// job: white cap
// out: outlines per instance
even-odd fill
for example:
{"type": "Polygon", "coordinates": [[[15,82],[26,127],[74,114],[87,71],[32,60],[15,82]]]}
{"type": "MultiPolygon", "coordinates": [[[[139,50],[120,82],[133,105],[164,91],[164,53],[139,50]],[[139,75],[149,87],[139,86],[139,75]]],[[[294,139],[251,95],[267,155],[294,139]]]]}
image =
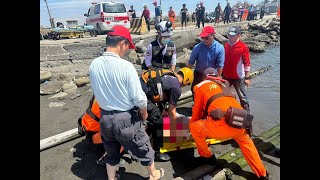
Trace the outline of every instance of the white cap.
{"type": "Polygon", "coordinates": [[[164,36],[171,36],[172,34],[172,29],[173,31],[172,27],[171,27],[173,25],[171,24],[173,23],[169,22],[171,25],[170,27],[169,27],[166,26],[167,22],[168,21],[162,21],[158,24],[159,26],[159,30],[161,37],[164,36]]]}

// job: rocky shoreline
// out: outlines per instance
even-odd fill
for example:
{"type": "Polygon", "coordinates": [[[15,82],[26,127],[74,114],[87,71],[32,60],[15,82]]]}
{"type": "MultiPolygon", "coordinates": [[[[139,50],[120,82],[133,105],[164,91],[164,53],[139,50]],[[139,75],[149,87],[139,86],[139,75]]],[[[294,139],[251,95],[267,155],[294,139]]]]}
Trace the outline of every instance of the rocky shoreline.
{"type": "MultiPolygon", "coordinates": [[[[40,95],[53,95],[48,98],[51,99],[57,99],[67,97],[74,99],[80,96],[78,89],[84,86],[90,87],[90,82],[88,74],[89,65],[93,59],[83,60],[72,60],[72,62],[67,60],[63,61],[47,61],[40,63],[40,95]]],[[[240,26],[242,32],[241,40],[247,44],[251,52],[264,52],[268,45],[272,44],[276,45],[280,45],[280,21],[275,18],[268,18],[270,19],[259,20],[240,26]]],[[[149,41],[142,39],[135,42],[136,47],[136,51],[131,51],[126,58],[128,61],[132,62],[139,74],[141,71],[141,65],[144,60],[144,54],[146,50],[146,46],[149,42],[149,41]]],[[[194,42],[186,44],[177,48],[177,68],[185,67],[190,57],[193,46],[200,42],[200,38],[195,38],[194,42]]],[[[215,39],[223,44],[227,42],[227,30],[223,33],[217,33],[215,39]]],[[[100,46],[100,54],[103,53],[105,46],[100,46]]],[[[175,40],[178,36],[172,39],[175,40]]]]}

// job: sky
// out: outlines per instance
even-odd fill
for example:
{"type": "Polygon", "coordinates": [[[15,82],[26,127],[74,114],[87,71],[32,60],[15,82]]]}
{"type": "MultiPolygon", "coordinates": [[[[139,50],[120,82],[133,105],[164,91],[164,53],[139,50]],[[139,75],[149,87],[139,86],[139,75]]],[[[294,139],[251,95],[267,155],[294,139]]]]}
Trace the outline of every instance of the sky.
{"type": "MultiPolygon", "coordinates": [[[[62,22],[67,19],[78,19],[80,24],[85,22],[85,18],[84,13],[87,13],[90,7],[92,2],[100,2],[111,1],[109,0],[102,0],[104,1],[99,0],[93,1],[95,0],[47,0],[48,5],[51,16],[57,23],[57,20],[61,20],[62,22]]],[[[225,0],[161,0],[161,5],[163,13],[166,15],[169,10],[169,7],[172,6],[177,15],[178,15],[182,7],[182,4],[185,3],[188,10],[193,12],[195,10],[196,4],[202,1],[206,9],[206,12],[212,12],[219,2],[222,8],[225,8],[227,1],[225,0]]],[[[123,2],[129,11],[131,5],[133,5],[135,10],[138,17],[140,17],[143,10],[143,4],[147,5],[152,17],[154,17],[154,8],[153,4],[152,4],[154,0],[114,0],[119,2],[123,2]]],[[[45,0],[40,0],[40,25],[47,26],[45,27],[50,27],[49,17],[48,10],[45,3],[45,0]]],[[[247,0],[247,2],[254,5],[259,3],[264,0],[247,0]]],[[[235,4],[239,1],[244,2],[244,0],[229,0],[231,6],[235,4]]],[[[160,4],[160,0],[157,0],[158,4],[160,4]]]]}

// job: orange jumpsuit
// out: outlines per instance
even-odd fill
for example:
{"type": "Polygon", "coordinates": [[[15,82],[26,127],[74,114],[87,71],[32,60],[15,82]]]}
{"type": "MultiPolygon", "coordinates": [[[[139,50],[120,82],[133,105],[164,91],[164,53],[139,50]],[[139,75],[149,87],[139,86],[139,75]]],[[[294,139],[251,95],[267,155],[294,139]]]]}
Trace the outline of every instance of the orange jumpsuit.
{"type": "Polygon", "coordinates": [[[172,23],[172,26],[174,30],[175,28],[175,19],[176,15],[174,11],[172,10],[173,11],[169,11],[168,14],[169,19],[172,23]]]}
{"type": "MultiPolygon", "coordinates": [[[[219,120],[215,121],[209,116],[205,119],[201,119],[202,114],[205,108],[207,100],[214,95],[218,93],[222,92],[220,85],[210,80],[205,80],[194,86],[194,104],[192,110],[192,116],[189,123],[189,128],[194,139],[200,156],[210,158],[212,154],[206,142],[206,138],[211,138],[219,140],[234,139],[238,144],[247,162],[258,177],[262,176],[266,176],[266,170],[261,160],[257,150],[252,140],[247,133],[245,129],[239,129],[231,127],[225,122],[224,117],[219,120]]],[[[225,112],[230,106],[243,109],[236,99],[232,97],[227,97],[223,96],[213,101],[208,108],[208,115],[211,110],[218,108],[225,112]]]]}
{"type": "MultiPolygon", "coordinates": [[[[100,126],[99,122],[98,122],[94,119],[88,114],[86,112],[82,118],[82,124],[85,128],[86,130],[91,132],[95,132],[96,133],[92,136],[92,140],[94,144],[98,144],[102,143],[100,131],[100,126]]],[[[96,100],[94,100],[92,104],[91,112],[97,117],[100,118],[100,108],[96,100]]]]}
{"type": "MultiPolygon", "coordinates": [[[[82,126],[84,126],[87,131],[93,132],[96,134],[93,134],[92,138],[93,144],[101,144],[102,142],[100,130],[100,123],[97,121],[92,117],[89,114],[85,113],[81,120],[82,126]]],[[[92,104],[91,111],[93,114],[99,118],[100,118],[100,111],[101,113],[100,107],[96,100],[94,100],[92,104]]],[[[122,152],[123,148],[124,147],[121,147],[120,152],[122,152]]]]}

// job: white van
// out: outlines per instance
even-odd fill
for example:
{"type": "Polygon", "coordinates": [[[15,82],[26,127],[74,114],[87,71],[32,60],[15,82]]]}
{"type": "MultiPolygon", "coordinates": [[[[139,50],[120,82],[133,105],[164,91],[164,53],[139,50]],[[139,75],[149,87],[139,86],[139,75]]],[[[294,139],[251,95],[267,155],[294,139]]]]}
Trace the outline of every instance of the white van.
{"type": "Polygon", "coordinates": [[[125,6],[124,3],[120,2],[98,2],[96,3],[92,3],[93,5],[89,8],[88,13],[87,13],[83,15],[87,17],[86,20],[86,24],[89,25],[93,25],[98,34],[101,34],[110,29],[115,25],[121,25],[129,29],[130,29],[130,26],[129,15],[125,6]]]}

